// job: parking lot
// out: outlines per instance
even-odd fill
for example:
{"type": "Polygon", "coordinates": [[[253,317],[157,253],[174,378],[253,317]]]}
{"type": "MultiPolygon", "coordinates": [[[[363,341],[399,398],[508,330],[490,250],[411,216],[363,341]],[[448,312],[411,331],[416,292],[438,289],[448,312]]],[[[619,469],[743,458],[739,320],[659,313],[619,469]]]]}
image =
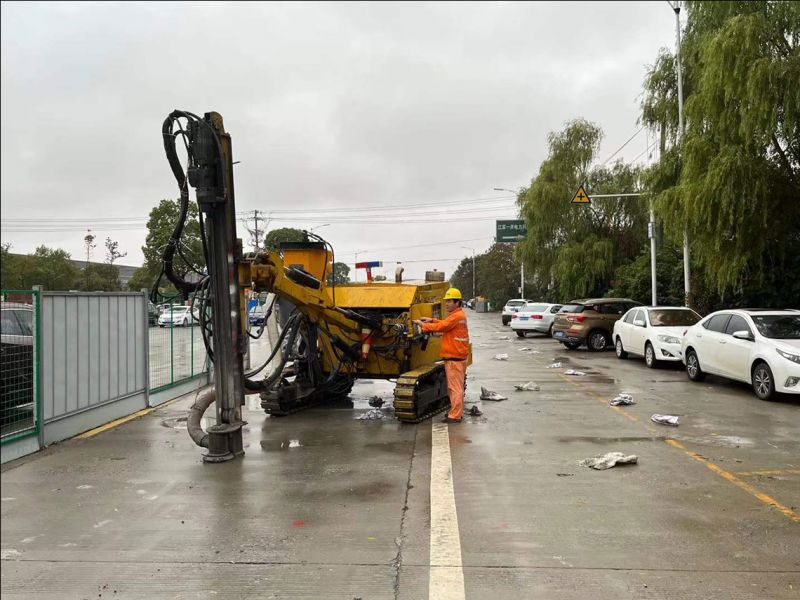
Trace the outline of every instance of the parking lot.
{"type": "MultiPolygon", "coordinates": [[[[247,397],[244,458],[224,465],[203,464],[182,420],[194,396],[187,396],[119,427],[74,439],[5,466],[2,472],[2,593],[5,598],[319,598],[364,599],[475,598],[598,599],[647,598],[800,599],[800,397],[760,402],[748,386],[710,377],[702,383],[690,383],[680,365],[647,370],[642,359],[618,360],[613,352],[569,351],[545,336],[519,338],[494,315],[468,312],[474,355],[468,374],[467,407],[478,406],[483,414],[449,426],[434,420],[418,425],[400,425],[385,408],[380,419],[367,419],[370,397],[379,396],[391,407],[391,382],[358,381],[349,402],[278,418],[264,416],[257,396],[247,397]],[[582,459],[614,451],[636,455],[639,463],[600,471],[578,465],[582,459]],[[611,407],[608,401],[623,390],[635,398],[633,406],[611,407]],[[649,419],[655,413],[679,416],[678,427],[659,425],[649,419]],[[479,401],[481,386],[509,397],[501,402],[479,401]],[[537,383],[539,391],[515,391],[514,384],[537,383]]],[[[264,341],[255,344],[254,359],[264,354],[264,341]]]]}

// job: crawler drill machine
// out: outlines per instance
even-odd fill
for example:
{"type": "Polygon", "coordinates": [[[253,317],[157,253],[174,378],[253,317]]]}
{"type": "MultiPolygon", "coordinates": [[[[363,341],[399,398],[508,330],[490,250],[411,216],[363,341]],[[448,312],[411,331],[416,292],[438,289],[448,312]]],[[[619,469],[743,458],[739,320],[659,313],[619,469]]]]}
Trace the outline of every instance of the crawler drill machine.
{"type": "Polygon", "coordinates": [[[270,415],[284,415],[348,395],[356,378],[395,379],[394,410],[398,421],[415,424],[450,407],[443,366],[439,360],[440,338],[419,332],[411,322],[421,317],[441,317],[447,282],[405,283],[353,283],[336,285],[332,284],[333,248],[319,236],[306,231],[307,242],[282,244],[281,250],[243,254],[236,232],[231,139],[218,112],[206,113],[203,118],[184,111],[175,111],[166,118],[162,130],[167,157],[180,189],[180,216],[163,254],[161,274],[153,286],[152,299],[158,301],[160,281],[164,275],[185,299],[193,298],[198,309],[203,340],[214,367],[214,387],[198,397],[189,414],[188,431],[197,444],[208,449],[205,462],[222,462],[242,454],[242,409],[245,394],[260,394],[262,408],[270,415]],[[290,315],[284,314],[284,326],[265,363],[245,372],[242,364],[248,336],[244,289],[272,293],[291,307],[290,315]],[[188,215],[189,185],[196,190],[201,238],[207,272],[196,273],[190,282],[176,263],[176,256],[182,258],[181,239],[188,215]],[[203,413],[216,400],[216,424],[203,431],[200,424],[203,413]],[[175,147],[179,137],[187,152],[188,165],[185,173],[175,147]]]}

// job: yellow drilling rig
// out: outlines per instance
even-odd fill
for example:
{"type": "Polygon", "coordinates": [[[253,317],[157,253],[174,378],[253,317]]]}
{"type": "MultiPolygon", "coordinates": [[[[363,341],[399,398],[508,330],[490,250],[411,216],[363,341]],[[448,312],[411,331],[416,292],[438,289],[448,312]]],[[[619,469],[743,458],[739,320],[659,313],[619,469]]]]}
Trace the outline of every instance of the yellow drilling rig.
{"type": "Polygon", "coordinates": [[[243,254],[241,240],[236,239],[232,144],[219,113],[209,112],[202,117],[177,109],[168,116],[162,127],[166,155],[179,186],[181,212],[162,258],[162,271],[152,290],[153,300],[158,301],[159,282],[164,275],[186,299],[192,298],[197,306],[204,343],[214,365],[214,387],[198,397],[189,414],[188,431],[197,444],[208,449],[205,462],[223,462],[243,453],[241,408],[246,394],[260,394],[262,408],[270,415],[283,415],[348,395],[356,378],[396,379],[393,410],[398,421],[417,423],[450,407],[443,366],[439,360],[440,338],[419,332],[412,323],[413,319],[443,316],[443,296],[449,285],[445,282],[332,284],[333,248],[318,235],[306,231],[307,241],[283,244],[280,250],[243,254]],[[244,289],[272,293],[288,302],[291,310],[266,362],[246,372],[242,366],[248,335],[244,289]],[[181,237],[187,220],[190,186],[195,188],[199,214],[200,232],[207,271],[190,281],[176,273],[175,258],[181,255],[181,237]],[[216,400],[216,424],[204,431],[200,424],[203,413],[216,400]],[[188,164],[185,172],[176,152],[179,137],[186,149],[188,164]]]}

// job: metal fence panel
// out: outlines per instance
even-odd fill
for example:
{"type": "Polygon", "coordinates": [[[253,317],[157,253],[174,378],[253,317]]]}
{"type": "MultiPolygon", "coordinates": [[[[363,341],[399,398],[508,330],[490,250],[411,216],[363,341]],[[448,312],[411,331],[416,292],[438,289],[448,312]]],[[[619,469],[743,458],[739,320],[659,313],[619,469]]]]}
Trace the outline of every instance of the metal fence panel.
{"type": "Polygon", "coordinates": [[[43,292],[43,304],[42,343],[46,362],[45,393],[43,399],[46,423],[89,410],[133,395],[146,393],[146,366],[143,340],[143,317],[146,299],[142,293],[103,293],[43,292]]]}
{"type": "Polygon", "coordinates": [[[159,313],[154,323],[150,322],[148,343],[149,349],[149,380],[151,392],[157,392],[208,373],[208,367],[205,348],[202,340],[197,313],[188,307],[176,304],[169,304],[158,307],[159,313]]]}
{"type": "Polygon", "coordinates": [[[41,419],[39,409],[39,388],[38,379],[39,367],[40,297],[38,291],[2,291],[2,301],[0,305],[0,338],[2,338],[2,348],[0,354],[0,440],[2,444],[38,434],[41,419]]]}

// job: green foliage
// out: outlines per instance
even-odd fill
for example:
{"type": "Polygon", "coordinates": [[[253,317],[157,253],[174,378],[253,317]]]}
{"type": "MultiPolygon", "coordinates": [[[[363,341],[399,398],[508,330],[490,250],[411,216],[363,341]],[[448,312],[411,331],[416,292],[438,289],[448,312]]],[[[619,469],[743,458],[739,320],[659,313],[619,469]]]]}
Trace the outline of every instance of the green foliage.
{"type": "MultiPolygon", "coordinates": [[[[180,212],[180,201],[165,199],[160,201],[159,205],[151,209],[147,225],[148,233],[142,251],[146,260],[143,267],[138,269],[128,284],[130,290],[150,289],[161,271],[163,251],[177,222],[180,212]]],[[[180,249],[186,260],[176,255],[174,262],[174,271],[183,277],[191,268],[202,272],[205,265],[200,234],[197,204],[189,202],[187,222],[182,235],[180,249]]],[[[165,286],[169,283],[162,279],[165,286]]]]}
{"type": "MultiPolygon", "coordinates": [[[[518,297],[518,293],[520,266],[515,258],[514,245],[502,243],[493,245],[487,252],[476,257],[477,290],[479,295],[487,297],[490,301],[493,307],[502,307],[508,299],[518,297]]],[[[460,287],[463,295],[465,290],[471,289],[471,280],[468,285],[460,287]]],[[[455,286],[451,277],[451,284],[455,286]]]]}
{"type": "Polygon", "coordinates": [[[335,284],[336,285],[347,283],[350,281],[349,274],[350,268],[346,263],[336,262],[333,265],[332,271],[327,278],[327,285],[335,284]]]}
{"type": "MultiPolygon", "coordinates": [[[[662,145],[671,145],[647,176],[649,188],[657,194],[656,207],[670,240],[677,243],[687,228],[693,265],[701,284],[698,290],[711,306],[720,298],[746,298],[761,287],[768,298],[773,274],[784,281],[796,281],[800,276],[792,255],[800,244],[800,28],[800,4],[793,2],[688,2],[688,24],[681,48],[684,83],[686,132],[683,153],[677,147],[674,58],[664,51],[646,79],[641,121],[662,134],[662,145]]],[[[798,297],[777,296],[785,305],[798,297]]]]}
{"type": "MultiPolygon", "coordinates": [[[[617,268],[612,281],[612,288],[607,294],[612,297],[627,297],[649,305],[652,301],[651,280],[651,261],[649,251],[646,251],[631,262],[617,268]]],[[[684,289],[682,248],[664,247],[658,250],[656,263],[657,281],[657,296],[658,304],[663,305],[682,306],[684,302],[684,289]]]]}
{"type": "MultiPolygon", "coordinates": [[[[473,284],[473,261],[471,256],[461,260],[458,266],[450,278],[450,282],[451,286],[457,288],[462,291],[462,295],[467,299],[475,297],[476,293],[472,288],[473,284]]],[[[477,263],[477,255],[476,260],[477,263]]]]}
{"type": "Polygon", "coordinates": [[[548,135],[549,153],[529,187],[520,196],[521,211],[529,233],[518,249],[536,289],[540,296],[562,301],[601,294],[608,289],[611,277],[618,266],[632,260],[644,248],[648,218],[645,200],[605,199],[595,201],[591,206],[571,204],[570,200],[579,186],[586,183],[590,194],[639,192],[641,174],[638,169],[618,162],[608,168],[603,166],[590,168],[602,138],[600,127],[581,119],[566,123],[565,129],[548,135]]]}
{"type": "Polygon", "coordinates": [[[6,244],[2,248],[2,273],[0,273],[0,286],[4,289],[18,289],[23,290],[30,289],[35,285],[42,285],[45,290],[56,291],[63,291],[77,288],[81,271],[71,261],[70,255],[65,251],[58,249],[52,249],[40,245],[33,254],[25,256],[10,254],[10,245],[6,244]]]}
{"type": "Polygon", "coordinates": [[[307,240],[306,236],[302,230],[291,228],[280,228],[269,231],[266,235],[264,243],[267,250],[278,250],[280,243],[285,242],[303,242],[307,240]]]}
{"type": "Polygon", "coordinates": [[[119,281],[119,269],[115,266],[111,264],[89,264],[83,270],[79,277],[78,284],[79,289],[83,291],[121,291],[122,287],[119,281]]]}
{"type": "Polygon", "coordinates": [[[28,258],[11,253],[11,243],[3,243],[0,247],[0,289],[11,290],[16,289],[20,290],[25,289],[22,284],[25,270],[24,262],[28,258]]]}
{"type": "Polygon", "coordinates": [[[105,243],[106,251],[106,262],[111,265],[113,265],[114,261],[127,255],[127,251],[123,253],[118,250],[119,246],[118,242],[113,240],[108,236],[105,243]]]}

